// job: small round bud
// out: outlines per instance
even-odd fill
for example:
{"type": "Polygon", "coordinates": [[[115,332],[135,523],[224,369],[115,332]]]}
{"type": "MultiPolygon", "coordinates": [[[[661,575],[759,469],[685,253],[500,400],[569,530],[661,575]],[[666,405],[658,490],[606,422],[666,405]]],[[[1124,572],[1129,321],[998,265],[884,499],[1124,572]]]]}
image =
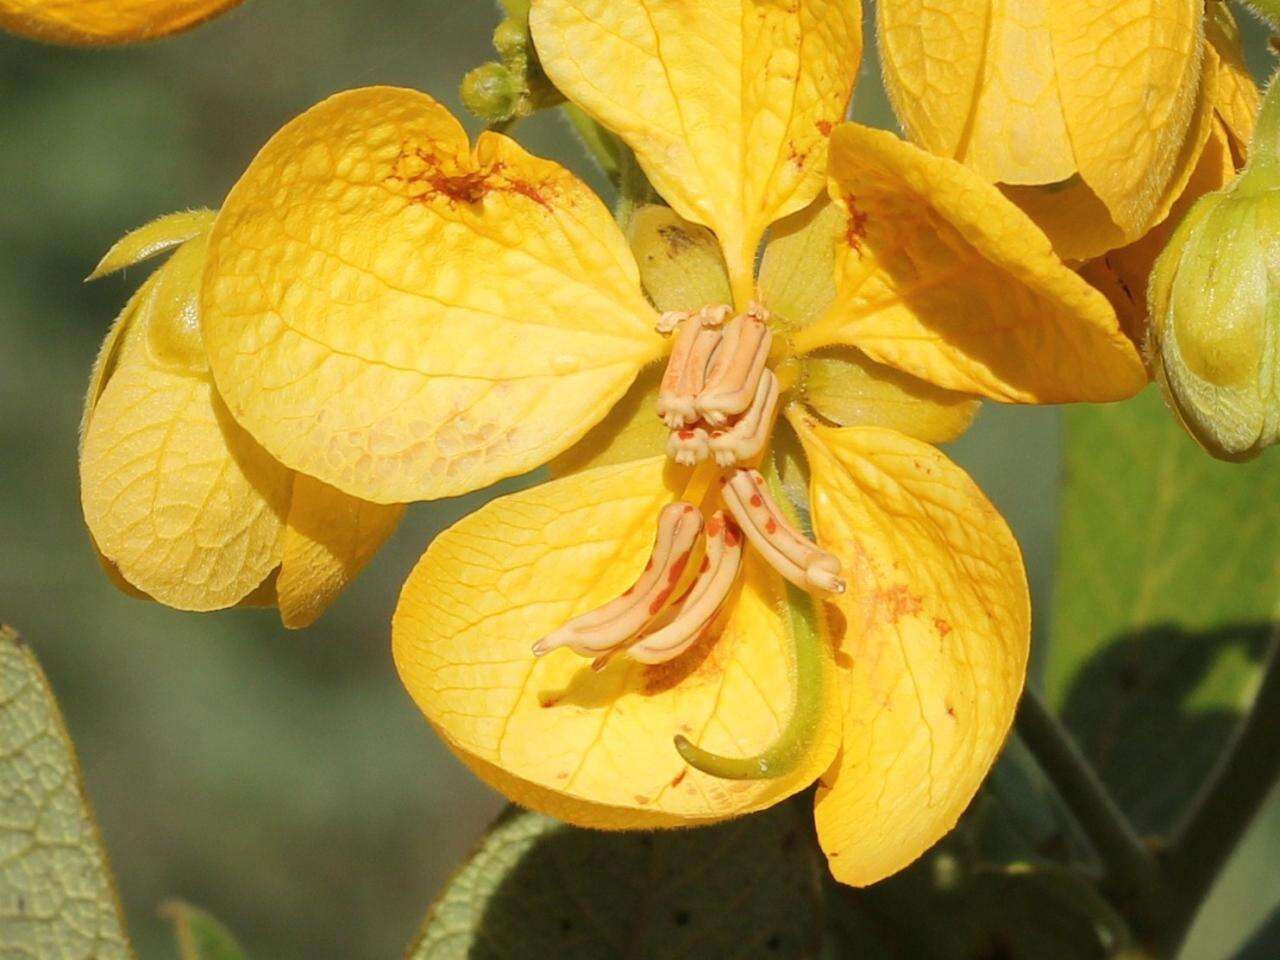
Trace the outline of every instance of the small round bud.
{"type": "Polygon", "coordinates": [[[473,114],[489,123],[497,123],[509,120],[517,113],[524,92],[522,80],[501,63],[489,62],[473,69],[465,75],[460,87],[460,96],[465,107],[473,114]]]}
{"type": "Polygon", "coordinates": [[[513,18],[508,18],[499,24],[493,34],[493,46],[506,64],[522,64],[526,59],[530,43],[527,21],[523,22],[513,18]]]}
{"type": "Polygon", "coordinates": [[[1214,457],[1235,461],[1251,459],[1280,438],[1280,396],[1277,392],[1280,362],[1276,323],[1280,314],[1280,191],[1261,186],[1257,180],[1243,177],[1224,190],[1205,196],[1190,210],[1155,263],[1148,291],[1151,322],[1148,347],[1157,381],[1188,432],[1214,457]]]}

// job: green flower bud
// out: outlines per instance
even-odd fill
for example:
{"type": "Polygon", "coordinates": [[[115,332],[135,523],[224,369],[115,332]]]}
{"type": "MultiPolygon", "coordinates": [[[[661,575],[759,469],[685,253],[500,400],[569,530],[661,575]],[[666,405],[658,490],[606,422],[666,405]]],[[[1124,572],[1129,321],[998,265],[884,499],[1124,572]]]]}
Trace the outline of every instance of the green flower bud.
{"type": "Polygon", "coordinates": [[[1237,461],[1250,459],[1280,439],[1280,394],[1278,388],[1280,333],[1280,186],[1266,182],[1272,178],[1245,175],[1222,191],[1205,196],[1188,212],[1155,264],[1148,289],[1151,324],[1148,348],[1157,381],[1188,432],[1214,457],[1237,461]]]}
{"type": "Polygon", "coordinates": [[[460,87],[460,96],[465,107],[473,114],[489,123],[500,123],[510,120],[516,115],[525,92],[522,79],[500,62],[488,62],[468,72],[464,77],[460,87]]]}
{"type": "Polygon", "coordinates": [[[523,22],[513,18],[508,18],[500,23],[493,33],[493,45],[505,63],[513,65],[526,63],[530,45],[527,20],[523,22]]]}

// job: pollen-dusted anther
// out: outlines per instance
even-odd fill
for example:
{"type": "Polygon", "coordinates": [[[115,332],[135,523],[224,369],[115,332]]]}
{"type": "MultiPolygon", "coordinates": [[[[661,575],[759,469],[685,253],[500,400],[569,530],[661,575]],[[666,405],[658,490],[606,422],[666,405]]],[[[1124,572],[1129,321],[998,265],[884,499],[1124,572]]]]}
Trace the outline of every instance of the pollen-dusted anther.
{"type": "Polygon", "coordinates": [[[723,335],[718,327],[704,325],[698,313],[684,320],[677,336],[660,386],[657,412],[669,429],[676,430],[697,419],[695,401],[705,382],[708,365],[723,335]]]}
{"type": "Polygon", "coordinates": [[[659,516],[653,553],[643,573],[626,593],[598,608],[575,618],[535,643],[533,653],[540,656],[560,647],[566,647],[583,656],[591,657],[607,652],[633,638],[663,612],[669,603],[703,527],[702,513],[688,502],[676,502],[665,507],[659,516]]]}
{"type": "Polygon", "coordinates": [[[833,554],[823,550],[788,523],[768,491],[763,477],[757,470],[739,469],[722,481],[721,493],[723,501],[753,545],[779,574],[802,589],[823,591],[837,594],[845,592],[845,582],[839,578],[840,562],[833,554]]]}
{"type": "Polygon", "coordinates": [[[747,411],[727,429],[712,431],[709,440],[709,448],[719,466],[728,467],[751,460],[759,454],[767,441],[779,398],[779,384],[777,376],[766,368],[757,387],[756,395],[747,411]]]}
{"type": "Polygon", "coordinates": [[[744,544],[742,534],[735,522],[721,511],[716,511],[708,521],[705,530],[705,555],[699,575],[680,605],[674,618],[664,626],[644,636],[624,651],[625,655],[643,664],[659,664],[675,659],[692,646],[715,619],[731,592],[741,565],[744,544]]]}
{"type": "Polygon", "coordinates": [[[684,466],[692,466],[707,459],[710,451],[708,432],[703,427],[693,426],[670,431],[667,443],[667,454],[677,463],[684,466]]]}
{"type": "Polygon", "coordinates": [[[724,327],[722,339],[705,376],[705,385],[697,395],[694,405],[698,414],[713,426],[723,424],[730,418],[746,411],[755,396],[759,382],[766,368],[772,341],[772,334],[766,322],[767,314],[763,307],[753,305],[747,312],[735,317],[724,327]]]}

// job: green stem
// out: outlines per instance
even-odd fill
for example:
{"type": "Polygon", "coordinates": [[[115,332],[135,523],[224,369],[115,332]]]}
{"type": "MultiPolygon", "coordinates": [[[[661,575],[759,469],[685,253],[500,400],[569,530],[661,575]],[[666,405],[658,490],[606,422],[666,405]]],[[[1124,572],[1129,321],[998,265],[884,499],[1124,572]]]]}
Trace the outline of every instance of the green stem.
{"type": "MultiPolygon", "coordinates": [[[[712,753],[695,745],[682,735],[675,738],[675,745],[682,758],[694,768],[723,779],[740,780],[776,779],[793,771],[809,753],[817,734],[825,707],[823,693],[824,675],[823,638],[817,624],[813,599],[805,591],[787,583],[787,604],[794,643],[793,685],[795,693],[791,716],[776,740],[762,752],[750,757],[732,758],[712,753]]],[[[800,519],[775,472],[770,470],[769,483],[774,496],[788,520],[799,527],[800,519]]]]}
{"type": "Polygon", "coordinates": [[[579,107],[569,101],[561,106],[561,112],[588,153],[615,186],[620,188],[621,162],[622,152],[625,148],[613,134],[605,130],[579,107]]]}
{"type": "Polygon", "coordinates": [[[1178,922],[1172,925],[1166,939],[1171,948],[1181,943],[1194,918],[1196,911],[1266,798],[1280,780],[1280,632],[1273,638],[1259,688],[1253,704],[1231,743],[1171,840],[1164,860],[1174,891],[1174,905],[1178,922]]]}
{"type": "Polygon", "coordinates": [[[1138,835],[1066,728],[1035,691],[1029,687],[1024,692],[1016,720],[1017,731],[1093,845],[1103,865],[1106,885],[1111,889],[1140,936],[1159,927],[1164,910],[1165,882],[1155,856],[1138,835]]]}

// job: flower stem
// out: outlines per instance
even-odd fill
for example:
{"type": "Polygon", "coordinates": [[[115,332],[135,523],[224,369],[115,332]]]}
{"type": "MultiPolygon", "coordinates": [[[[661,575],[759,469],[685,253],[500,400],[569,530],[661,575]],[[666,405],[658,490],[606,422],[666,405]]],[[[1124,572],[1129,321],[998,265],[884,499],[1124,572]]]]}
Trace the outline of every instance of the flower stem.
{"type": "MultiPolygon", "coordinates": [[[[1262,101],[1252,142],[1249,151],[1249,159],[1240,177],[1239,187],[1247,190],[1255,181],[1259,188],[1274,187],[1280,162],[1280,71],[1276,71],[1269,83],[1262,101]]],[[[1272,0],[1273,5],[1280,11],[1280,0],[1272,0]]]]}
{"type": "Polygon", "coordinates": [[[1105,870],[1105,882],[1115,895],[1125,914],[1140,935],[1160,926],[1165,909],[1165,881],[1155,856],[1138,835],[1066,728],[1035,691],[1029,687],[1024,692],[1016,720],[1018,732],[1095,848],[1105,870]]]}
{"type": "MultiPolygon", "coordinates": [[[[698,770],[724,779],[739,780],[775,779],[793,771],[808,754],[815,740],[825,706],[823,684],[827,681],[824,675],[823,637],[818,627],[813,599],[805,591],[787,583],[787,606],[793,639],[794,701],[791,716],[776,740],[762,752],[750,757],[733,758],[711,753],[695,745],[683,736],[675,736],[675,747],[685,761],[698,770]]],[[[800,524],[798,513],[783,489],[775,470],[769,470],[769,482],[777,502],[792,523],[800,524]]]]}
{"type": "Polygon", "coordinates": [[[565,102],[560,108],[562,114],[587,152],[615,187],[620,187],[622,151],[626,149],[615,135],[607,131],[592,119],[579,107],[571,102],[565,102]]]}
{"type": "Polygon", "coordinates": [[[1231,743],[1174,834],[1164,858],[1173,889],[1174,910],[1178,919],[1167,933],[1166,942],[1171,950],[1180,944],[1195,917],[1197,909],[1268,795],[1280,780],[1280,631],[1274,635],[1255,701],[1231,743]]]}

